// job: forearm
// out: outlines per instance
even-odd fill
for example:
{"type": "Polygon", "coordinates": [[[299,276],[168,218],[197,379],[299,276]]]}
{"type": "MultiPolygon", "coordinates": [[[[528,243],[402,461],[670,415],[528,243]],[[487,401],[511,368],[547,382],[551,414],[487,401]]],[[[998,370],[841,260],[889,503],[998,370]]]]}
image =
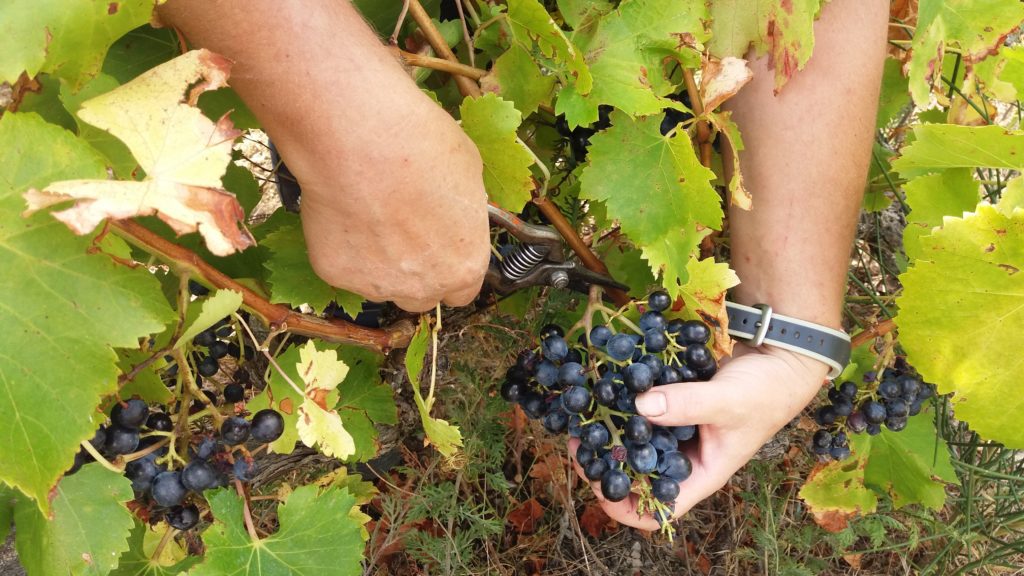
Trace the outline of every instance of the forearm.
{"type": "Polygon", "coordinates": [[[303,225],[312,266],[324,280],[376,300],[389,299],[410,310],[427,310],[440,300],[457,306],[469,302],[479,289],[488,258],[488,227],[480,157],[475,147],[450,116],[420,90],[349,2],[303,2],[296,0],[172,0],[159,10],[162,20],[182,30],[190,42],[223,54],[235,61],[230,84],[254,112],[303,188],[303,225]]]}
{"type": "Polygon", "coordinates": [[[815,50],[805,70],[797,72],[777,97],[773,93],[773,76],[764,57],[753,62],[754,78],[730,103],[746,145],[740,158],[745,180],[754,198],[751,212],[732,207],[730,212],[732,264],[741,280],[733,296],[742,303],[769,303],[776,312],[838,329],[850,251],[869,162],[885,48],[888,2],[881,0],[835,0],[825,6],[815,27],[815,50]]]}

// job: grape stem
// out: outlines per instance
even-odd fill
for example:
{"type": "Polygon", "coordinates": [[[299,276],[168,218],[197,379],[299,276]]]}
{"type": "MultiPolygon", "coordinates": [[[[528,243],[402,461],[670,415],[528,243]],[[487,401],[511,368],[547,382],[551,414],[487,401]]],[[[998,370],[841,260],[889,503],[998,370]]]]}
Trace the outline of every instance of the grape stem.
{"type": "Polygon", "coordinates": [[[81,447],[85,449],[96,461],[109,470],[120,474],[124,472],[124,468],[123,465],[119,467],[109,461],[87,440],[80,443],[81,447]]]}
{"type": "Polygon", "coordinates": [[[254,543],[258,544],[260,540],[254,526],[250,509],[248,497],[241,481],[236,478],[234,482],[236,490],[243,502],[243,516],[247,532],[254,543]]]}
{"type": "Polygon", "coordinates": [[[121,456],[120,460],[125,463],[140,459],[158,450],[164,446],[168,445],[173,436],[169,436],[143,449],[133,453],[121,456]]]}
{"type": "Polygon", "coordinates": [[[872,339],[889,333],[896,327],[893,319],[887,319],[887,320],[877,323],[858,333],[851,338],[851,348],[855,348],[872,339]]]}
{"type": "Polygon", "coordinates": [[[268,344],[271,339],[280,332],[272,332],[263,344],[259,343],[248,325],[247,325],[236,312],[234,315],[246,332],[252,341],[256,349],[266,357],[270,363],[293,389],[297,393],[304,398],[307,397],[304,389],[299,387],[290,377],[277,362],[275,358],[269,353],[268,344]]]}
{"type": "Polygon", "coordinates": [[[410,66],[440,71],[453,75],[460,75],[478,81],[488,72],[475,67],[430,56],[410,52],[394,47],[392,49],[399,60],[410,66]]]}
{"type": "Polygon", "coordinates": [[[177,531],[174,527],[168,526],[168,527],[154,551],[151,557],[152,562],[159,564],[158,560],[167,544],[170,542],[177,531]]]}
{"type": "MultiPolygon", "coordinates": [[[[433,49],[440,57],[454,63],[458,63],[457,59],[440,32],[433,23],[429,15],[418,0],[408,0],[409,12],[433,49]]],[[[461,75],[454,75],[453,78],[461,94],[465,97],[480,97],[482,93],[478,84],[473,80],[461,75]]]]}
{"type": "MultiPolygon", "coordinates": [[[[712,152],[711,132],[708,124],[705,120],[696,123],[696,130],[700,154],[700,160],[702,165],[707,168],[711,168],[712,152]]],[[[684,81],[691,104],[692,109],[695,117],[699,117],[703,115],[705,111],[701,97],[692,70],[684,67],[683,72],[684,81]]]]}
{"type": "Polygon", "coordinates": [[[340,320],[327,320],[317,316],[298,313],[283,305],[270,303],[266,298],[219,271],[190,250],[166,240],[133,220],[127,219],[111,222],[111,229],[125,240],[166,262],[180,275],[189,274],[199,278],[214,288],[236,291],[242,294],[244,306],[273,328],[281,328],[300,335],[316,338],[330,342],[351,344],[385,353],[392,349],[407,346],[416,328],[410,321],[401,321],[384,329],[371,329],[340,320]]]}

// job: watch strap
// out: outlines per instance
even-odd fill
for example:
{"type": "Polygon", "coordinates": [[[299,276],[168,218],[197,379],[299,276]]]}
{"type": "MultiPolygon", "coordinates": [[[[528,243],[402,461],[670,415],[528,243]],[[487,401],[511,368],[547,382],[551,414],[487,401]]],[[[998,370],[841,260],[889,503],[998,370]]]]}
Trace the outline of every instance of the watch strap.
{"type": "Polygon", "coordinates": [[[781,348],[813,358],[830,366],[829,379],[834,379],[840,375],[849,361],[851,353],[850,338],[846,333],[824,326],[773,313],[770,306],[763,304],[748,306],[726,301],[729,334],[742,340],[754,347],[766,344],[781,348]]]}

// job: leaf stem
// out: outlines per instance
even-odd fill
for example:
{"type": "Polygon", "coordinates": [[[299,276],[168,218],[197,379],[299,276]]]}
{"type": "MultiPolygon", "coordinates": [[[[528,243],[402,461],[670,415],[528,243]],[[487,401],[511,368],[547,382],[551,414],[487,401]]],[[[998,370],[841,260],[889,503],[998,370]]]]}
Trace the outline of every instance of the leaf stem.
{"type": "Polygon", "coordinates": [[[293,333],[330,342],[351,344],[385,353],[392,349],[407,346],[415,329],[411,322],[403,321],[383,329],[371,329],[340,320],[328,320],[317,316],[298,313],[283,305],[271,303],[265,298],[216,269],[193,252],[161,237],[133,220],[112,221],[111,227],[116,233],[130,243],[164,260],[180,274],[193,274],[216,288],[237,291],[243,295],[243,305],[257,315],[273,329],[281,328],[293,333]]]}
{"type": "Polygon", "coordinates": [[[81,447],[85,449],[96,461],[109,470],[120,474],[124,472],[124,468],[123,465],[119,467],[109,461],[87,440],[80,442],[81,447]]]}
{"type": "Polygon", "coordinates": [[[275,358],[268,351],[267,343],[274,334],[272,334],[268,337],[267,342],[260,344],[247,324],[235,313],[236,318],[244,329],[252,341],[256,350],[262,353],[267,358],[269,362],[295,391],[299,395],[304,398],[306,395],[304,389],[297,386],[297,385],[277,362],[275,358]]]}
{"type": "Polygon", "coordinates": [[[243,502],[243,517],[247,532],[254,543],[259,543],[260,539],[255,529],[249,505],[249,500],[241,481],[236,478],[234,482],[236,490],[243,502]]]}
{"type": "MultiPolygon", "coordinates": [[[[699,121],[696,125],[696,130],[701,164],[706,168],[711,168],[712,152],[711,132],[708,121],[699,121]]],[[[683,77],[686,88],[691,104],[692,109],[695,117],[701,117],[705,112],[703,103],[692,70],[687,68],[683,68],[683,77]]]]}
{"type": "Polygon", "coordinates": [[[486,70],[443,59],[402,50],[397,48],[392,48],[398,59],[408,65],[421,68],[425,68],[445,72],[449,74],[463,76],[477,81],[487,74],[486,70]]]}
{"type": "MultiPolygon", "coordinates": [[[[459,63],[457,59],[440,32],[433,23],[428,14],[418,0],[409,0],[409,12],[433,49],[440,57],[454,63],[459,63]]],[[[465,97],[479,97],[482,93],[477,83],[473,80],[461,75],[454,75],[453,78],[461,94],[465,97]]]]}
{"type": "Polygon", "coordinates": [[[167,529],[161,539],[151,556],[151,562],[155,563],[159,563],[158,560],[167,544],[170,542],[177,531],[174,527],[168,526],[167,529]]]}

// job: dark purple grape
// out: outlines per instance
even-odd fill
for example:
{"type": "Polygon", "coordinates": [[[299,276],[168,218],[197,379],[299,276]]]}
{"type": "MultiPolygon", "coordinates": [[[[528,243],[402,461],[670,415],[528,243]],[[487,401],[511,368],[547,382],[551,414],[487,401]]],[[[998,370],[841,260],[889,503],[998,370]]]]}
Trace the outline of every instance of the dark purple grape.
{"type": "Polygon", "coordinates": [[[827,426],[832,424],[836,421],[837,413],[831,405],[825,405],[818,409],[815,416],[815,421],[822,426],[827,426]]]}
{"type": "Polygon", "coordinates": [[[204,348],[209,346],[216,342],[216,336],[215,331],[211,329],[208,329],[201,332],[193,338],[193,344],[204,348]]]}
{"type": "Polygon", "coordinates": [[[175,529],[183,531],[188,530],[195,526],[199,520],[199,513],[198,508],[191,504],[186,506],[176,506],[171,508],[166,515],[166,519],[169,525],[175,529]]]}
{"type": "Polygon", "coordinates": [[[868,428],[868,421],[861,411],[854,412],[847,418],[846,425],[849,430],[855,433],[862,433],[868,428]]]}
{"type": "Polygon", "coordinates": [[[877,423],[869,423],[866,428],[866,432],[869,436],[873,436],[878,435],[881,431],[881,424],[877,423]]]}
{"type": "Polygon", "coordinates": [[[843,396],[832,405],[833,410],[837,416],[849,416],[853,411],[853,402],[848,398],[843,396]]]}
{"type": "Polygon", "coordinates": [[[684,454],[678,451],[670,451],[662,454],[658,459],[656,469],[659,475],[681,482],[687,479],[690,475],[692,471],[692,465],[688,457],[684,454]]]}
{"type": "Polygon", "coordinates": [[[579,438],[582,432],[581,416],[573,414],[575,415],[570,415],[569,422],[567,427],[567,431],[570,437],[579,438]]]}
{"type": "Polygon", "coordinates": [[[220,341],[215,341],[209,346],[208,350],[210,357],[218,360],[222,358],[228,354],[229,350],[228,343],[220,341]]]}
{"type": "Polygon", "coordinates": [[[129,462],[125,466],[125,476],[131,481],[133,490],[138,494],[144,493],[150,490],[154,479],[160,474],[165,471],[164,467],[156,464],[156,460],[155,453],[151,455],[129,462]]]}
{"type": "Polygon", "coordinates": [[[187,489],[197,493],[201,493],[205,490],[214,486],[217,481],[217,474],[213,467],[204,460],[200,459],[193,460],[182,470],[180,478],[181,482],[187,489]]]}
{"type": "Polygon", "coordinates": [[[585,385],[587,380],[585,368],[580,364],[575,362],[565,362],[558,369],[558,382],[566,386],[575,386],[580,387],[585,385]]]}
{"type": "Polygon", "coordinates": [[[166,507],[180,505],[187,493],[187,490],[181,481],[181,474],[177,471],[165,471],[156,476],[152,483],[151,490],[151,494],[153,499],[158,505],[166,507]]]}
{"type": "Polygon", "coordinates": [[[878,393],[881,398],[888,399],[893,399],[899,397],[901,393],[901,388],[899,383],[891,379],[885,379],[878,385],[878,393]]]}
{"type": "Polygon", "coordinates": [[[96,431],[93,437],[88,441],[92,446],[98,450],[103,450],[107,441],[107,430],[105,426],[100,426],[96,431]]]}
{"type": "Polygon", "coordinates": [[[584,474],[588,480],[595,481],[602,479],[603,475],[610,469],[608,461],[602,457],[600,458],[596,458],[589,462],[583,467],[584,471],[584,474]]]}
{"type": "Polygon", "coordinates": [[[577,448],[575,456],[576,461],[581,467],[585,467],[589,462],[597,458],[596,451],[586,447],[581,444],[577,448]]]}
{"type": "Polygon", "coordinates": [[[906,401],[900,398],[896,398],[886,402],[886,410],[887,418],[896,417],[904,417],[908,416],[910,407],[906,401]]]}
{"type": "Polygon", "coordinates": [[[605,499],[612,502],[617,502],[626,498],[630,492],[631,482],[629,477],[624,471],[612,469],[605,472],[601,478],[601,491],[605,499]]]}
{"type": "Polygon", "coordinates": [[[221,426],[220,432],[223,439],[228,445],[235,445],[243,443],[249,437],[250,429],[250,423],[242,417],[235,416],[226,419],[221,426]]]}
{"type": "Polygon", "coordinates": [[[844,460],[851,455],[851,449],[847,446],[835,446],[830,448],[829,454],[833,459],[838,460],[844,460]]]}
{"type": "Polygon", "coordinates": [[[677,343],[683,346],[698,345],[706,344],[710,339],[711,333],[709,328],[703,323],[697,320],[690,320],[683,323],[680,327],[677,337],[677,343]]]}
{"type": "Polygon", "coordinates": [[[678,369],[674,367],[665,365],[661,370],[659,378],[656,380],[655,385],[663,385],[681,382],[682,378],[678,369]]]}
{"type": "Polygon", "coordinates": [[[902,375],[897,381],[900,386],[902,396],[912,402],[913,400],[917,398],[922,388],[920,381],[916,377],[909,375],[902,375]]]}
{"type": "Polygon", "coordinates": [[[616,393],[616,389],[611,379],[602,378],[593,384],[593,396],[596,402],[604,406],[609,407],[614,405],[617,397],[616,393]]]}
{"type": "Polygon", "coordinates": [[[204,377],[211,377],[219,371],[219,365],[216,359],[210,356],[205,356],[198,362],[197,371],[204,377]]]}
{"type": "Polygon", "coordinates": [[[678,449],[678,441],[672,433],[666,428],[659,426],[654,426],[650,441],[650,443],[660,452],[664,452],[676,450],[678,449]]]}
{"type": "Polygon", "coordinates": [[[235,459],[233,466],[233,471],[236,478],[237,479],[242,482],[248,482],[252,480],[256,477],[258,470],[255,461],[240,457],[235,459]]]}
{"type": "Polygon", "coordinates": [[[697,433],[697,425],[686,425],[684,426],[678,426],[670,427],[669,429],[679,442],[683,442],[692,439],[697,433]]]}
{"type": "Polygon", "coordinates": [[[600,325],[592,328],[592,329],[589,335],[590,339],[590,344],[595,347],[604,347],[613,334],[611,330],[608,327],[600,325]]]}
{"type": "Polygon", "coordinates": [[[832,440],[832,435],[828,430],[820,429],[813,435],[812,444],[816,450],[819,449],[823,449],[827,452],[831,448],[832,440]]]}
{"type": "Polygon", "coordinates": [[[149,409],[146,403],[142,400],[133,398],[123,402],[118,402],[114,404],[111,413],[111,419],[115,425],[125,428],[138,430],[146,421],[149,414],[149,409]]]}
{"type": "Polygon", "coordinates": [[[555,364],[548,360],[542,360],[537,366],[535,376],[538,383],[546,388],[550,388],[556,385],[558,380],[559,369],[555,364]]]}
{"type": "Polygon", "coordinates": [[[625,439],[634,444],[646,444],[650,442],[653,434],[653,428],[651,424],[645,417],[637,415],[632,415],[626,422],[623,431],[623,435],[625,439]]]}
{"type": "Polygon", "coordinates": [[[667,321],[661,312],[651,310],[641,315],[638,323],[640,330],[645,333],[654,330],[663,332],[667,326],[667,321]]]}
{"type": "Polygon", "coordinates": [[[205,296],[209,294],[209,289],[197,282],[193,280],[188,280],[188,287],[190,294],[197,297],[201,297],[205,296]]]}
{"type": "Polygon", "coordinates": [[[619,389],[617,395],[615,408],[622,412],[631,413],[635,413],[636,409],[635,402],[636,394],[631,392],[626,388],[624,387],[619,389]]]}
{"type": "Polygon", "coordinates": [[[129,454],[137,450],[140,438],[138,429],[126,428],[117,425],[110,427],[107,431],[106,451],[115,455],[129,454]]]}
{"type": "Polygon", "coordinates": [[[885,421],[887,414],[885,407],[879,403],[871,400],[867,400],[861,404],[860,409],[869,423],[876,424],[880,424],[885,421]]]}
{"type": "Polygon", "coordinates": [[[646,350],[651,353],[660,353],[667,349],[669,344],[669,339],[663,329],[652,329],[645,332],[644,339],[646,350]]]}
{"type": "Polygon", "coordinates": [[[642,393],[648,391],[653,387],[654,379],[654,375],[651,370],[646,364],[639,363],[635,363],[626,367],[623,372],[623,376],[626,388],[631,392],[636,393],[642,393]]]}
{"type": "Polygon", "coordinates": [[[915,416],[920,413],[923,405],[923,400],[919,398],[913,401],[909,407],[908,416],[915,416]]]}
{"type": "Polygon", "coordinates": [[[551,337],[564,337],[565,333],[562,327],[552,323],[550,323],[541,328],[539,334],[540,340],[545,340],[551,337]]]}
{"type": "Polygon", "coordinates": [[[538,419],[544,416],[547,411],[547,404],[544,398],[535,392],[528,392],[520,399],[520,405],[528,417],[532,419],[538,419]]]}
{"type": "Polygon", "coordinates": [[[610,434],[606,426],[600,422],[594,422],[584,426],[580,437],[581,443],[591,449],[598,450],[607,445],[610,439],[610,434]]]}
{"type": "Polygon", "coordinates": [[[853,402],[856,398],[858,388],[856,384],[852,382],[848,381],[842,383],[839,389],[841,394],[845,396],[853,402]]]}
{"type": "Polygon", "coordinates": [[[535,351],[527,349],[518,354],[515,366],[520,368],[527,373],[532,374],[536,371],[537,365],[541,359],[535,351]]]}
{"type": "Polygon", "coordinates": [[[668,293],[663,291],[655,291],[648,298],[648,307],[651,311],[662,312],[670,307],[672,303],[672,300],[668,293]]]}
{"type": "Polygon", "coordinates": [[[613,336],[609,340],[606,346],[606,350],[609,357],[616,361],[621,362],[625,361],[631,358],[636,347],[634,339],[628,334],[621,333],[613,336]]]}
{"type": "Polygon", "coordinates": [[[167,432],[171,431],[173,428],[173,423],[169,415],[161,412],[153,412],[148,416],[146,423],[146,427],[152,430],[167,432]]]}
{"type": "Polygon", "coordinates": [[[652,495],[659,501],[666,504],[674,502],[678,496],[680,491],[679,483],[667,477],[665,478],[655,478],[651,479],[651,487],[652,495]]]}
{"type": "Polygon", "coordinates": [[[905,416],[890,416],[885,419],[885,427],[894,432],[899,432],[906,428],[909,419],[905,416]]]}
{"type": "Polygon", "coordinates": [[[649,353],[642,356],[641,357],[638,362],[647,365],[650,369],[655,378],[659,377],[664,366],[663,362],[659,356],[654,354],[649,353]]]}
{"type": "Polygon", "coordinates": [[[649,443],[638,445],[634,445],[628,448],[626,460],[628,465],[638,474],[648,474],[652,472],[657,468],[658,460],[658,455],[654,446],[649,443]]]}
{"type": "Polygon", "coordinates": [[[222,442],[213,438],[207,437],[200,442],[197,448],[195,457],[201,459],[206,460],[214,456],[218,453],[223,451],[225,447],[222,442]]]}
{"type": "Polygon", "coordinates": [[[698,373],[715,367],[715,360],[713,355],[707,347],[702,345],[688,345],[684,354],[684,361],[687,366],[698,373]]]}
{"type": "Polygon", "coordinates": [[[584,358],[583,354],[580,349],[575,348],[571,348],[562,363],[571,363],[584,364],[584,358]]]}
{"type": "Polygon", "coordinates": [[[565,359],[569,352],[568,343],[560,336],[551,336],[543,340],[541,347],[544,358],[556,362],[560,362],[565,359]]]}
{"type": "Polygon", "coordinates": [[[565,410],[571,413],[578,414],[588,409],[591,403],[591,396],[590,391],[584,386],[578,385],[569,387],[562,395],[562,399],[565,410]]]}
{"type": "Polygon", "coordinates": [[[552,434],[557,434],[565,431],[568,425],[569,415],[568,413],[561,409],[551,409],[544,415],[542,423],[545,429],[552,434]]]}
{"type": "Polygon", "coordinates": [[[245,390],[243,386],[237,383],[231,383],[224,387],[223,392],[223,396],[226,402],[231,403],[235,403],[243,401],[244,399],[245,390]]]}

